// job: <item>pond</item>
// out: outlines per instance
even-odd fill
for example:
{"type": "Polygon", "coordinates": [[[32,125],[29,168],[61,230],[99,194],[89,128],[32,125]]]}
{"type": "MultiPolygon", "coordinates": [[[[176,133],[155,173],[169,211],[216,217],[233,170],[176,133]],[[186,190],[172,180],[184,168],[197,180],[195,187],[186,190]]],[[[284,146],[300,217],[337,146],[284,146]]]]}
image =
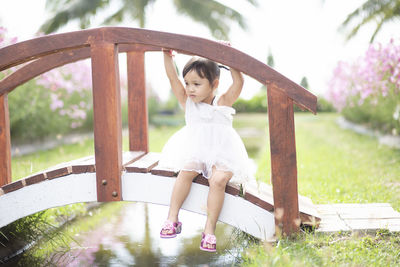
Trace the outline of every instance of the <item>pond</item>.
{"type": "MultiPolygon", "coordinates": [[[[201,215],[183,210],[180,213],[180,220],[183,224],[183,232],[173,239],[160,239],[159,234],[162,225],[168,214],[168,207],[159,205],[140,203],[126,203],[119,211],[105,219],[99,226],[89,231],[79,231],[78,235],[74,237],[80,245],[72,244],[70,251],[62,256],[61,262],[64,262],[63,266],[73,267],[78,266],[234,266],[239,264],[241,259],[240,253],[250,240],[246,234],[235,228],[222,223],[218,223],[216,232],[217,242],[217,253],[204,252],[199,249],[201,234],[204,228],[206,217],[201,215]]],[[[260,147],[259,139],[261,135],[259,130],[256,135],[242,136],[250,157],[256,156],[260,147]]],[[[256,163],[252,160],[254,173],[257,168],[256,163]]]]}
{"type": "Polygon", "coordinates": [[[161,239],[158,234],[168,212],[168,207],[158,205],[142,203],[126,203],[114,215],[104,218],[98,226],[88,231],[82,231],[74,237],[78,243],[69,244],[72,249],[57,259],[57,263],[67,267],[82,266],[233,266],[239,264],[241,252],[244,240],[238,230],[226,224],[218,223],[216,234],[218,240],[216,253],[203,252],[199,249],[201,233],[205,224],[206,217],[181,209],[180,218],[183,224],[182,233],[173,239],[161,239]]]}

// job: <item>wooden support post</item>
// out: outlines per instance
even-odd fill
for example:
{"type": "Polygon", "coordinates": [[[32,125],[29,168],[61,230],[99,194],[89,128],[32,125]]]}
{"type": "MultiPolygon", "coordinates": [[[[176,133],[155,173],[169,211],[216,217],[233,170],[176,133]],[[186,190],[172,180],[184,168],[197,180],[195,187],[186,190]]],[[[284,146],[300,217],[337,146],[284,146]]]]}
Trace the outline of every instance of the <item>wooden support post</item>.
{"type": "Polygon", "coordinates": [[[7,184],[11,183],[11,151],[10,130],[9,117],[8,98],[7,94],[2,94],[4,95],[0,95],[0,187],[7,184]]]}
{"type": "Polygon", "coordinates": [[[122,132],[121,109],[121,98],[119,82],[118,48],[114,43],[96,42],[91,45],[93,92],[94,126],[95,155],[97,188],[97,197],[98,201],[117,201],[121,200],[121,183],[122,161],[122,132]]]}
{"type": "Polygon", "coordinates": [[[145,55],[143,51],[133,51],[127,53],[128,93],[128,111],[129,133],[129,147],[130,151],[143,151],[148,152],[148,118],[147,105],[146,92],[145,69],[145,55]]]}
{"type": "Polygon", "coordinates": [[[284,234],[289,235],[299,230],[300,223],[298,199],[296,154],[295,139],[294,117],[293,108],[293,100],[287,97],[275,84],[271,83],[267,85],[268,93],[268,109],[270,137],[271,165],[273,192],[275,221],[278,230],[284,234]]]}

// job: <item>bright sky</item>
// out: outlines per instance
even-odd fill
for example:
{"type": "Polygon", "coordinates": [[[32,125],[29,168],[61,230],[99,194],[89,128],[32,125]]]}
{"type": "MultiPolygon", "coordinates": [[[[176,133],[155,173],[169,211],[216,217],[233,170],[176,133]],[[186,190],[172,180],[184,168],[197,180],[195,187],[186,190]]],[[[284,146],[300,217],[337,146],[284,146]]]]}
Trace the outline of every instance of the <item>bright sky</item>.
{"type": "MultiPolygon", "coordinates": [[[[338,32],[338,28],[346,16],[362,4],[366,0],[309,0],[305,1],[291,0],[259,0],[259,7],[255,8],[248,4],[243,0],[237,1],[219,0],[224,3],[239,10],[247,20],[248,28],[245,32],[237,26],[231,28],[231,42],[234,47],[265,63],[270,50],[274,58],[276,70],[299,84],[303,76],[307,77],[312,92],[321,96],[326,90],[328,81],[332,75],[332,71],[339,60],[350,60],[362,55],[368,47],[369,39],[374,29],[372,26],[362,30],[359,36],[346,43],[343,33],[338,32]]],[[[6,27],[10,36],[17,36],[19,41],[32,38],[47,17],[45,10],[45,0],[3,0],[0,12],[0,25],[6,27]]],[[[214,39],[205,27],[195,23],[184,15],[177,14],[172,5],[172,0],[168,1],[157,1],[148,11],[146,28],[156,30],[192,35],[212,39],[214,39]]],[[[146,57],[146,68],[147,76],[153,88],[165,99],[169,91],[160,53],[153,54],[146,57]]],[[[260,89],[261,84],[246,76],[245,86],[241,96],[248,98],[260,89]]],[[[377,37],[376,41],[386,43],[393,37],[398,38],[393,24],[386,27],[377,37]]],[[[78,30],[78,23],[71,23],[58,32],[64,32],[78,30]]],[[[188,58],[179,54],[176,58],[178,66],[182,69],[188,58]]],[[[220,87],[224,87],[229,80],[229,74],[223,74],[220,87]]],[[[137,27],[137,22],[126,22],[118,26],[137,27]]]]}

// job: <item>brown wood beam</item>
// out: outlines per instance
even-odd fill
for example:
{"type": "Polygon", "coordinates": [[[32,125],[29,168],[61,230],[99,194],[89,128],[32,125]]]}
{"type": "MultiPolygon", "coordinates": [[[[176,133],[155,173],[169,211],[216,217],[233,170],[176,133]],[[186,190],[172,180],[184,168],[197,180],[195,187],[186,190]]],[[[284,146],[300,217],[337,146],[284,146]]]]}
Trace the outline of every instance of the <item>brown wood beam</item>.
{"type": "Polygon", "coordinates": [[[128,111],[129,133],[129,147],[130,151],[142,151],[149,152],[148,139],[148,118],[147,105],[146,92],[145,69],[145,53],[140,51],[127,52],[128,94],[128,111]]]}
{"type": "Polygon", "coordinates": [[[2,94],[4,95],[0,95],[0,187],[7,184],[11,183],[12,180],[11,175],[11,149],[10,132],[9,113],[8,102],[8,98],[7,94],[2,94]]]}
{"type": "Polygon", "coordinates": [[[88,46],[92,43],[98,40],[104,40],[110,43],[121,45],[133,44],[153,47],[174,49],[182,53],[199,55],[239,70],[264,84],[266,81],[274,83],[299,106],[316,114],[317,98],[313,94],[265,64],[232,47],[227,46],[217,42],[197,37],[163,32],[148,30],[131,28],[115,27],[103,27],[103,28],[83,30],[74,32],[57,34],[39,37],[34,39],[22,42],[0,49],[0,71],[22,63],[43,57],[52,54],[88,46]]]}
{"type": "Polygon", "coordinates": [[[121,110],[121,99],[119,82],[118,49],[116,44],[99,41],[91,44],[93,92],[94,128],[95,154],[97,189],[97,195],[98,201],[116,201],[121,200],[121,183],[122,161],[122,133],[121,110]]]}
{"type": "MultiPolygon", "coordinates": [[[[13,90],[18,86],[36,77],[41,74],[46,72],[52,69],[83,59],[90,58],[90,47],[84,47],[80,48],[74,49],[59,52],[55,54],[51,54],[38,59],[28,63],[1,80],[0,83],[0,94],[9,93],[13,90]]],[[[118,46],[119,53],[131,51],[158,51],[161,49],[156,47],[147,45],[131,44],[122,44],[118,46]]]]}
{"type": "Polygon", "coordinates": [[[289,235],[298,231],[300,224],[297,182],[297,171],[294,122],[293,100],[286,96],[284,92],[278,89],[274,83],[267,84],[268,94],[268,109],[270,137],[271,165],[273,192],[275,221],[277,226],[277,231],[281,231],[284,235],[289,235]]]}

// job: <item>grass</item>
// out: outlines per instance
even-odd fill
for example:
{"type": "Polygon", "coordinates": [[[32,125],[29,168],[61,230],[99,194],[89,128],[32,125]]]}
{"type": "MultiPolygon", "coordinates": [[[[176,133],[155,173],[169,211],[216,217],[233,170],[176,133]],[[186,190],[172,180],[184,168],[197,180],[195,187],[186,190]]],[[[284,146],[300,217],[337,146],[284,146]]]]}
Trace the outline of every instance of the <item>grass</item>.
{"type": "Polygon", "coordinates": [[[385,231],[379,231],[374,235],[362,235],[355,233],[319,234],[302,234],[293,239],[282,239],[278,243],[273,245],[267,243],[251,246],[243,255],[243,266],[250,266],[254,267],[265,266],[399,266],[400,262],[400,235],[389,233],[385,231]]]}
{"type": "MultiPolygon", "coordinates": [[[[357,134],[351,131],[340,129],[335,122],[337,115],[333,114],[320,114],[316,116],[299,113],[295,119],[299,193],[309,197],[316,203],[356,203],[389,202],[396,210],[400,210],[400,151],[380,145],[374,138],[357,134]]],[[[302,233],[295,237],[281,239],[277,244],[257,244],[250,248],[243,254],[244,266],[398,266],[400,262],[400,233],[392,233],[382,230],[375,233],[336,233],[332,234],[310,233],[302,233]]],[[[268,139],[265,140],[261,154],[257,178],[266,182],[270,181],[270,166],[268,146],[268,139]]]]}
{"type": "MultiPolygon", "coordinates": [[[[348,130],[342,130],[336,125],[337,114],[321,114],[316,116],[305,114],[298,114],[295,119],[299,193],[309,197],[316,203],[322,204],[329,203],[356,203],[389,202],[395,209],[400,210],[400,150],[393,149],[379,144],[375,138],[360,135],[348,130]]],[[[260,161],[257,177],[267,183],[270,179],[270,155],[267,148],[269,146],[267,138],[260,161]]]]}

